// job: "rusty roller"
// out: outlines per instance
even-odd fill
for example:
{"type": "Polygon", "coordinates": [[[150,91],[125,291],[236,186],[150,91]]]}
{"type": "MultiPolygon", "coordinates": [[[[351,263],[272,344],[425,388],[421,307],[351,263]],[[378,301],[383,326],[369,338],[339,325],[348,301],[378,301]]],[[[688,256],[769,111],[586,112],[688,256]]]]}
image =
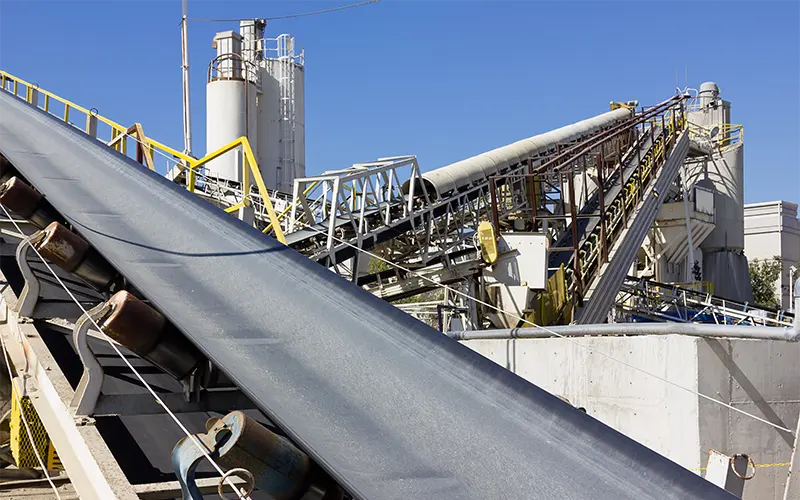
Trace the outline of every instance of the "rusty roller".
{"type": "MultiPolygon", "coordinates": [[[[45,227],[60,218],[58,214],[46,200],[41,195],[28,185],[17,177],[13,176],[0,186],[0,203],[21,217],[25,218],[40,229],[45,227]]],[[[2,178],[4,166],[0,165],[0,179],[2,178]]]]}
{"type": "Polygon", "coordinates": [[[198,364],[205,359],[196,347],[188,341],[182,333],[159,312],[127,291],[123,290],[113,295],[107,303],[109,310],[107,314],[99,320],[99,325],[104,333],[136,354],[148,360],[177,379],[182,379],[191,373],[198,364]]]}
{"type": "Polygon", "coordinates": [[[0,154],[0,183],[4,183],[16,174],[16,170],[8,159],[4,155],[0,154]]]}
{"type": "Polygon", "coordinates": [[[95,250],[82,238],[58,222],[52,222],[45,229],[34,235],[31,239],[31,245],[38,251],[41,256],[58,267],[79,277],[98,290],[103,291],[112,287],[119,278],[119,273],[95,250]]]}

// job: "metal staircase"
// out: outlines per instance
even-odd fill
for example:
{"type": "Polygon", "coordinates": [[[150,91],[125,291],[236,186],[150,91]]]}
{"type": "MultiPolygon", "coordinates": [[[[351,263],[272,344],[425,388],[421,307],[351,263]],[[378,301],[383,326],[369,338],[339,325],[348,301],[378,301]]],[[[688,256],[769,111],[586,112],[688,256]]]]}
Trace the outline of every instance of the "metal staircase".
{"type": "Polygon", "coordinates": [[[685,96],[677,96],[652,108],[644,109],[628,121],[569,148],[543,164],[526,172],[494,176],[491,182],[496,186],[492,211],[496,234],[517,230],[547,233],[550,241],[548,266],[552,277],[562,265],[566,268],[568,299],[563,307],[574,308],[574,314],[565,315],[578,323],[595,323],[604,321],[619,287],[656,216],[662,200],[658,194],[667,192],[688,152],[689,142],[683,105],[685,96]]]}

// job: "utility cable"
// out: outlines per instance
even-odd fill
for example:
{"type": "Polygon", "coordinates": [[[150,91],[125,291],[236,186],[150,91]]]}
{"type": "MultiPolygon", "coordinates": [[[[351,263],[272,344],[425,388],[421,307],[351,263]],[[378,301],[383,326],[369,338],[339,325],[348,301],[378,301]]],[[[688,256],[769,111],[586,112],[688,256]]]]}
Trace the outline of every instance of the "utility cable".
{"type": "MultiPolygon", "coordinates": [[[[461,291],[440,283],[420,273],[414,271],[361,248],[345,240],[332,235],[331,238],[350,247],[364,254],[377,259],[404,272],[409,273],[431,283],[437,288],[448,291],[513,318],[533,327],[538,328],[552,335],[613,361],[617,362],[634,370],[659,380],[667,384],[712,402],[749,417],[780,430],[788,433],[793,436],[794,431],[747,412],[722,401],[684,386],[615,357],[607,353],[585,345],[569,337],[532,322],[512,312],[504,310],[461,291]]],[[[327,237],[328,233],[301,221],[296,222],[317,233],[327,237]]],[[[146,145],[138,137],[126,134],[141,144],[146,145]]],[[[176,161],[159,150],[158,152],[171,161],[176,161]]]]}
{"type": "MultiPolygon", "coordinates": [[[[628,367],[634,370],[652,377],[677,388],[720,405],[788,433],[794,435],[793,431],[762,418],[737,408],[727,403],[681,385],[670,380],[624,361],[604,352],[583,344],[567,336],[532,322],[513,313],[500,308],[447,285],[442,284],[422,274],[390,261],[376,254],[360,248],[355,245],[333,235],[332,238],[369,256],[377,259],[404,272],[412,274],[429,282],[437,287],[448,291],[513,318],[521,321],[533,327],[538,328],[554,336],[628,367]]],[[[305,227],[327,237],[327,233],[303,222],[299,222],[305,227]]]]}
{"type": "MultiPolygon", "coordinates": [[[[379,2],[381,0],[369,0],[361,2],[332,8],[309,12],[289,15],[260,18],[266,21],[279,20],[302,17],[333,12],[353,8],[364,6],[370,4],[379,2]]],[[[212,22],[239,22],[244,18],[228,19],[204,18],[188,18],[189,21],[212,22]]]]}
{"type": "MultiPolygon", "coordinates": [[[[104,332],[97,322],[89,313],[57,274],[48,262],[33,245],[29,245],[68,295],[112,348],[148,391],[192,442],[198,447],[205,458],[211,463],[214,468],[233,490],[241,500],[250,500],[248,496],[242,493],[230,477],[226,477],[225,473],[210,455],[207,448],[186,428],[153,389],[117,346],[104,332]]],[[[4,205],[0,204],[3,211],[21,234],[22,229],[8,211],[4,205]]],[[[3,343],[4,352],[5,347],[3,343]]]]}

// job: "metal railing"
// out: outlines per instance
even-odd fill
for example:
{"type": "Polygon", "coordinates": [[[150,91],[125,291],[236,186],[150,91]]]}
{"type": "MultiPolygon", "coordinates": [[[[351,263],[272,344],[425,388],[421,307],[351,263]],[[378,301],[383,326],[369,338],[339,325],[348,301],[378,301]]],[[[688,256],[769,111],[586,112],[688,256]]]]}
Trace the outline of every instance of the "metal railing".
{"type": "Polygon", "coordinates": [[[282,243],[286,242],[279,218],[274,209],[247,137],[241,137],[202,158],[198,159],[169,147],[145,135],[142,127],[139,123],[126,127],[99,114],[95,108],[87,109],[6,72],[0,69],[0,89],[16,96],[71,125],[94,138],[105,143],[119,152],[130,156],[151,169],[163,174],[169,173],[172,169],[168,167],[164,173],[158,170],[154,154],[159,154],[186,176],[186,187],[191,192],[197,192],[197,179],[202,176],[209,184],[217,181],[205,174],[204,167],[208,162],[227,154],[241,154],[243,158],[243,180],[241,186],[241,199],[231,202],[223,198],[219,199],[227,213],[236,212],[239,208],[259,205],[270,225],[269,230],[282,243]],[[133,148],[129,148],[131,140],[133,148]]]}
{"type": "Polygon", "coordinates": [[[660,321],[706,323],[733,325],[752,325],[792,327],[794,315],[785,311],[765,308],[743,302],[730,300],[712,295],[713,289],[705,282],[686,284],[669,284],[631,277],[627,277],[616,299],[616,314],[626,316],[628,320],[639,321],[660,321]]]}
{"type": "MultiPolygon", "coordinates": [[[[609,260],[609,253],[629,223],[644,193],[657,177],[659,169],[666,161],[678,136],[686,126],[686,116],[682,106],[685,96],[677,96],[655,107],[644,110],[628,121],[566,150],[538,167],[530,167],[528,171],[494,176],[490,180],[492,187],[492,210],[496,233],[500,233],[499,221],[516,211],[529,212],[530,230],[536,231],[548,221],[556,244],[550,247],[549,252],[571,252],[567,274],[572,305],[579,305],[584,293],[598,274],[601,264],[609,260]],[[587,190],[585,205],[578,204],[575,185],[582,175],[584,188],[591,182],[591,194],[587,190]],[[632,142],[634,147],[624,152],[632,142]],[[637,137],[634,144],[630,137],[637,137]]],[[[551,272],[555,272],[559,264],[551,262],[551,272]]]]}

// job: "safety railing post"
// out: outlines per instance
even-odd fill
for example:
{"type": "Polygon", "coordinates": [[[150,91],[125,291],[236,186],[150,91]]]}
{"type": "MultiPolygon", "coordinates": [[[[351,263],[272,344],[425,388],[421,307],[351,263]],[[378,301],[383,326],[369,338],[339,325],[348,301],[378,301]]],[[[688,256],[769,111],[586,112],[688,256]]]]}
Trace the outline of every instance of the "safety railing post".
{"type": "MultiPolygon", "coordinates": [[[[600,250],[602,259],[604,263],[608,261],[607,234],[607,217],[605,207],[605,182],[603,169],[598,167],[597,171],[598,187],[598,194],[600,210],[600,250]]],[[[601,153],[597,153],[595,157],[595,163],[600,166],[602,159],[601,153]]]]}
{"type": "Polygon", "coordinates": [[[492,225],[494,226],[495,234],[499,236],[500,232],[499,223],[498,206],[496,190],[497,188],[496,178],[494,176],[490,178],[490,196],[492,208],[492,225]]]}
{"type": "Polygon", "coordinates": [[[85,132],[93,138],[97,138],[97,129],[98,123],[97,116],[90,112],[90,113],[86,115],[86,125],[85,132]]]}
{"type": "Polygon", "coordinates": [[[574,279],[576,286],[575,292],[577,305],[582,305],[583,290],[583,286],[581,274],[581,266],[579,250],[580,247],[578,239],[577,214],[577,206],[575,202],[575,195],[573,173],[573,169],[571,165],[567,165],[570,167],[566,174],[568,183],[569,203],[572,233],[573,261],[574,279]]]}
{"type": "Polygon", "coordinates": [[[537,220],[536,220],[538,208],[538,200],[536,199],[535,182],[535,178],[533,172],[533,162],[531,158],[527,159],[528,201],[531,212],[532,231],[536,233],[537,227],[537,220]]]}

